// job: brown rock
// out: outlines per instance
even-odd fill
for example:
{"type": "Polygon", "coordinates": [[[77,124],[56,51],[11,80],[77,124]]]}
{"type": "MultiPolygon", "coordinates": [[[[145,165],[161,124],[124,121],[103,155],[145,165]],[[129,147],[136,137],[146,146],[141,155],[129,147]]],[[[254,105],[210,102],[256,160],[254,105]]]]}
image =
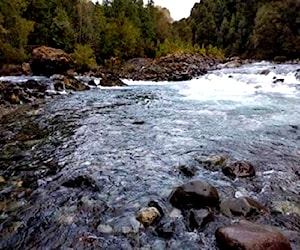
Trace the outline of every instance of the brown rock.
{"type": "Polygon", "coordinates": [[[24,74],[23,70],[21,65],[7,64],[5,65],[3,65],[0,69],[0,76],[20,76],[24,74]]]}
{"type": "Polygon", "coordinates": [[[107,73],[107,74],[103,76],[100,82],[100,85],[103,86],[107,87],[120,86],[126,86],[126,84],[121,80],[120,79],[117,75],[113,74],[111,74],[107,73]]]}
{"type": "Polygon", "coordinates": [[[255,169],[253,165],[249,162],[247,162],[237,161],[233,163],[222,168],[223,173],[227,176],[235,178],[238,177],[251,177],[255,176],[255,169]]]}
{"type": "Polygon", "coordinates": [[[210,206],[214,207],[218,206],[219,202],[219,196],[217,191],[215,187],[208,183],[204,181],[196,180],[198,181],[193,181],[182,185],[176,188],[171,194],[170,199],[170,203],[175,207],[180,209],[199,208],[210,206]]]}
{"type": "Polygon", "coordinates": [[[23,74],[26,75],[31,75],[32,73],[31,68],[29,63],[23,63],[21,67],[22,67],[23,74]]]}
{"type": "Polygon", "coordinates": [[[242,221],[238,223],[230,226],[218,228],[215,234],[217,243],[220,249],[233,250],[292,250],[291,246],[289,242],[284,235],[272,227],[257,224],[246,221],[242,221]]]}
{"type": "Polygon", "coordinates": [[[40,46],[42,47],[35,48],[32,53],[31,66],[32,71],[34,75],[41,75],[50,76],[56,73],[64,73],[69,69],[71,68],[72,62],[70,56],[62,50],[48,47],[44,46],[40,46]]]}
{"type": "Polygon", "coordinates": [[[80,91],[89,90],[90,88],[90,87],[77,80],[76,78],[72,77],[64,77],[63,83],[64,81],[65,87],[66,89],[70,89],[76,91],[80,91]]]}

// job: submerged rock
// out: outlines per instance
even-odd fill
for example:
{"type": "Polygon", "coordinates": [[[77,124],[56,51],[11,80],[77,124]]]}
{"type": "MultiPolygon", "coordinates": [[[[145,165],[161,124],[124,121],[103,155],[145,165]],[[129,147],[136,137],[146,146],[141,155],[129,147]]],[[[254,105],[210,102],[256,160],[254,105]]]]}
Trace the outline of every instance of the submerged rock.
{"type": "Polygon", "coordinates": [[[265,69],[261,71],[260,74],[263,75],[267,75],[272,71],[269,69],[265,69]]]}
{"type": "Polygon", "coordinates": [[[298,204],[288,201],[273,201],[272,204],[272,209],[277,212],[279,212],[283,214],[298,214],[296,215],[300,216],[300,206],[298,202],[298,204]]]}
{"type": "Polygon", "coordinates": [[[192,177],[196,175],[196,173],[198,170],[195,166],[181,165],[177,167],[179,168],[178,169],[180,172],[181,173],[185,176],[188,177],[192,177]]]}
{"type": "Polygon", "coordinates": [[[221,169],[221,168],[225,166],[228,160],[229,159],[225,156],[219,155],[213,155],[213,156],[197,158],[195,160],[199,163],[205,168],[212,171],[217,171],[221,169]]]}
{"type": "Polygon", "coordinates": [[[130,215],[124,215],[122,216],[116,217],[109,220],[104,224],[102,224],[98,225],[97,230],[102,233],[109,234],[125,234],[123,235],[132,234],[137,234],[143,227],[143,226],[140,222],[136,220],[136,218],[130,215]]]}
{"type": "Polygon", "coordinates": [[[235,162],[222,168],[223,173],[227,176],[235,178],[238,177],[242,178],[243,177],[251,177],[255,176],[255,168],[250,162],[246,162],[239,161],[235,162]]]}
{"type": "Polygon", "coordinates": [[[210,207],[214,207],[218,206],[219,202],[219,195],[215,187],[208,183],[204,181],[196,180],[198,181],[192,181],[188,183],[182,185],[178,187],[171,193],[170,198],[170,203],[175,207],[180,209],[201,208],[209,206],[210,207]]]}
{"type": "Polygon", "coordinates": [[[169,238],[173,236],[175,232],[176,225],[175,220],[177,219],[171,218],[169,219],[165,219],[162,221],[160,223],[155,229],[158,235],[159,236],[165,238],[169,238]]]}
{"type": "Polygon", "coordinates": [[[187,228],[191,231],[195,230],[196,229],[200,229],[200,230],[204,229],[207,224],[211,221],[213,220],[214,216],[213,212],[209,209],[202,209],[198,210],[194,209],[192,209],[188,211],[186,217],[187,224],[187,228]]]}
{"type": "Polygon", "coordinates": [[[238,223],[230,226],[218,228],[215,234],[218,245],[220,249],[241,250],[292,250],[291,246],[289,242],[284,235],[272,227],[257,224],[246,221],[242,221],[238,223]]]}
{"type": "Polygon", "coordinates": [[[90,176],[84,175],[78,175],[80,176],[73,177],[68,180],[64,182],[63,183],[62,185],[66,187],[73,188],[86,188],[90,189],[94,191],[99,191],[100,189],[97,184],[95,180],[93,180],[90,176]]]}
{"type": "Polygon", "coordinates": [[[161,215],[157,208],[155,207],[146,207],[148,208],[144,208],[139,211],[138,212],[136,217],[138,221],[139,221],[145,225],[146,226],[147,226],[151,225],[161,217],[161,215]]]}
{"type": "Polygon", "coordinates": [[[297,69],[296,73],[295,74],[295,78],[300,81],[300,69],[297,69]]]}
{"type": "Polygon", "coordinates": [[[220,207],[221,212],[228,217],[237,216],[241,216],[248,217],[254,214],[261,213],[266,213],[270,211],[257,201],[251,198],[247,197],[241,197],[237,198],[227,199],[221,202],[220,207]]]}

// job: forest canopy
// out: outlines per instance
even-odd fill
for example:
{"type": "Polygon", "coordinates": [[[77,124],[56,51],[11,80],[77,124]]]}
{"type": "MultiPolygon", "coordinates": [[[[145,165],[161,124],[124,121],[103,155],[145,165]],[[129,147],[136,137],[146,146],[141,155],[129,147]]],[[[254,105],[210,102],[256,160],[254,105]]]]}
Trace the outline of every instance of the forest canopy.
{"type": "Polygon", "coordinates": [[[98,63],[103,63],[106,58],[115,57],[125,60],[136,57],[158,57],[170,53],[181,51],[190,51],[195,52],[204,51],[223,51],[226,56],[239,56],[271,59],[277,56],[285,56],[289,58],[300,58],[300,0],[284,0],[278,1],[270,0],[250,1],[230,0],[203,0],[195,5],[189,18],[173,22],[167,9],[156,6],[154,1],[150,0],[145,4],[142,0],[104,0],[101,4],[92,2],[88,0],[0,0],[0,64],[11,63],[20,63],[29,59],[32,48],[43,45],[62,49],[71,54],[80,48],[81,55],[85,53],[84,48],[89,55],[93,53],[98,63]]]}

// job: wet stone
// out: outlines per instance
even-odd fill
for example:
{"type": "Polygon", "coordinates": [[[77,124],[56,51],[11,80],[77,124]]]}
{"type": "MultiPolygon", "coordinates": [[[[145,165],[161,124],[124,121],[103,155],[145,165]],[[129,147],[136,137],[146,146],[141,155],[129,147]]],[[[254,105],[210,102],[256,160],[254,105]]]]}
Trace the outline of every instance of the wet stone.
{"type": "Polygon", "coordinates": [[[137,221],[135,217],[131,215],[124,215],[122,216],[116,217],[109,220],[104,224],[102,224],[106,226],[98,226],[98,230],[103,232],[103,230],[106,231],[104,230],[110,231],[109,227],[113,228],[111,233],[116,234],[126,234],[124,235],[131,234],[137,234],[143,227],[143,225],[138,221],[137,221]]]}
{"type": "Polygon", "coordinates": [[[236,216],[240,216],[249,217],[256,214],[267,213],[269,212],[268,209],[261,204],[257,201],[251,198],[247,197],[240,197],[238,198],[226,199],[222,201],[220,205],[220,209],[223,214],[228,217],[236,216]]]}
{"type": "Polygon", "coordinates": [[[2,176],[0,176],[0,184],[6,183],[5,182],[5,178],[2,176]]]}
{"type": "Polygon", "coordinates": [[[238,177],[242,178],[247,177],[251,177],[255,176],[255,168],[250,162],[246,162],[238,161],[236,162],[235,162],[222,168],[223,173],[227,176],[230,177],[234,178],[238,177]]]}
{"type": "Polygon", "coordinates": [[[300,216],[300,205],[293,202],[287,201],[273,201],[272,203],[272,207],[273,211],[277,211],[283,214],[298,214],[296,215],[300,216]]]}
{"type": "Polygon", "coordinates": [[[83,188],[83,189],[87,188],[92,190],[93,191],[99,191],[100,189],[97,185],[96,181],[91,178],[90,176],[85,175],[82,175],[78,176],[71,178],[63,183],[62,185],[69,188],[83,188]]]}
{"type": "Polygon", "coordinates": [[[194,209],[192,209],[187,212],[186,219],[187,227],[189,231],[193,231],[196,229],[203,230],[209,222],[213,220],[214,216],[213,212],[211,210],[207,209],[202,209],[198,210],[194,209]]]}
{"type": "Polygon", "coordinates": [[[176,220],[178,219],[172,218],[166,218],[162,220],[156,228],[155,230],[158,235],[159,236],[165,238],[170,238],[175,234],[176,226],[176,220]]]}
{"type": "Polygon", "coordinates": [[[154,207],[158,210],[162,217],[163,216],[169,214],[169,212],[172,208],[169,203],[168,203],[162,199],[157,198],[152,200],[148,203],[148,207],[154,207]]]}
{"type": "Polygon", "coordinates": [[[145,124],[145,121],[141,120],[136,120],[135,122],[134,120],[132,124],[135,125],[141,125],[145,124]]]}
{"type": "Polygon", "coordinates": [[[109,234],[113,232],[113,228],[109,225],[101,224],[99,226],[98,224],[97,230],[101,233],[105,234],[109,234]]]}
{"type": "Polygon", "coordinates": [[[240,250],[292,250],[291,246],[289,242],[285,236],[274,228],[269,226],[260,225],[246,221],[242,221],[238,223],[230,226],[218,228],[215,234],[218,246],[221,250],[225,249],[240,250]]]}
{"type": "Polygon", "coordinates": [[[144,224],[146,226],[147,226],[151,225],[157,221],[158,221],[161,216],[161,215],[157,208],[155,207],[149,207],[145,208],[142,208],[139,212],[138,210],[137,216],[137,220],[144,224]]]}
{"type": "Polygon", "coordinates": [[[170,198],[170,203],[175,207],[181,209],[201,208],[208,207],[214,207],[218,206],[219,202],[219,195],[215,187],[208,183],[204,181],[196,180],[198,181],[192,181],[182,185],[178,187],[171,193],[170,198]]]}
{"type": "Polygon", "coordinates": [[[199,163],[205,168],[212,171],[217,171],[221,169],[225,166],[228,160],[229,159],[225,156],[219,155],[212,155],[214,156],[204,157],[196,158],[195,160],[199,163]]]}
{"type": "Polygon", "coordinates": [[[196,172],[199,170],[194,166],[180,165],[178,168],[178,169],[180,172],[181,173],[185,176],[188,177],[192,177],[196,175],[196,172]]]}

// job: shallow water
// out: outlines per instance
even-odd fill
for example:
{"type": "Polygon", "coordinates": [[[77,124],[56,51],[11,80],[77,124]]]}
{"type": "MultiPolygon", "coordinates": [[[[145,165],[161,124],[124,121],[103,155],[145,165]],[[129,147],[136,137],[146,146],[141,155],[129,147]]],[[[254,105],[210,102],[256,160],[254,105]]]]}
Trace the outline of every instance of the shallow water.
{"type": "MultiPolygon", "coordinates": [[[[221,171],[211,172],[199,166],[195,179],[203,179],[216,186],[222,198],[245,195],[255,198],[270,208],[277,202],[287,201],[299,207],[300,182],[299,178],[300,158],[300,81],[294,76],[300,65],[275,65],[263,62],[234,69],[217,70],[192,81],[177,83],[127,82],[129,87],[95,89],[62,97],[54,100],[50,99],[33,115],[29,115],[21,121],[13,119],[10,126],[1,124],[6,132],[1,146],[3,151],[11,145],[16,122],[21,127],[34,125],[44,133],[29,147],[18,146],[15,154],[22,152],[22,157],[0,158],[1,174],[10,184],[25,176],[31,180],[30,193],[13,199],[23,203],[11,210],[3,211],[0,219],[2,234],[0,248],[57,249],[73,248],[133,249],[215,249],[213,230],[228,221],[217,219],[206,232],[187,232],[182,225],[172,239],[159,238],[152,228],[140,229],[131,221],[137,211],[152,199],[167,199],[173,187],[190,180],[178,171],[178,165],[198,165],[194,158],[212,155],[226,155],[231,160],[248,160],[256,166],[257,176],[251,180],[240,179],[232,180],[223,175],[221,171]],[[109,225],[113,231],[106,234],[99,230],[99,225],[109,225]],[[83,175],[85,179],[81,184],[65,184],[83,175]],[[271,69],[268,75],[259,74],[263,69],[271,69]]],[[[1,194],[3,202],[12,197],[6,185],[1,194]]],[[[283,225],[283,229],[295,230],[283,225]]],[[[268,223],[278,226],[277,221],[268,223]]]]}

